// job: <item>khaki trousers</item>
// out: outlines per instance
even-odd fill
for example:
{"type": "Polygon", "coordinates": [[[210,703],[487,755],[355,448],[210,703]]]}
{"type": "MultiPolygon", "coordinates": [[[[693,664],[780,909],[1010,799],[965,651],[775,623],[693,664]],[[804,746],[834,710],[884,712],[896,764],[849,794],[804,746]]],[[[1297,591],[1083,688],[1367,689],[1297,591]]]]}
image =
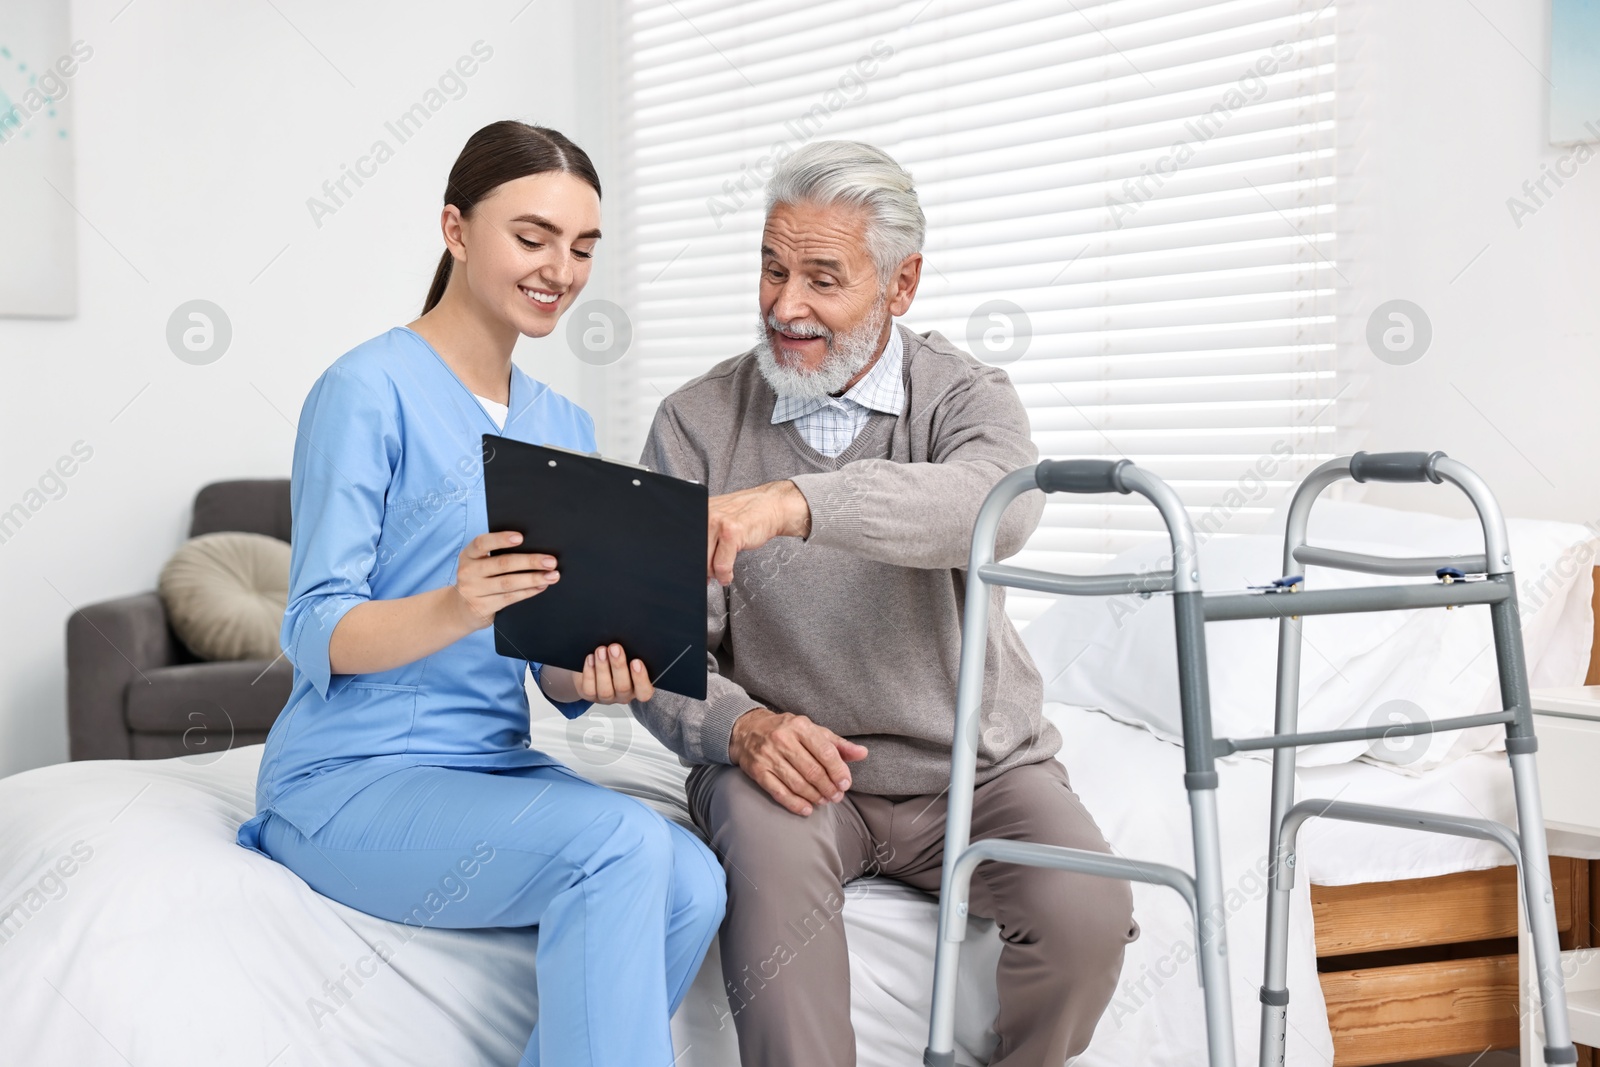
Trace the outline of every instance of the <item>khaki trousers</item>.
{"type": "MultiPolygon", "coordinates": [[[[721,962],[745,1067],[855,1067],[857,1050],[850,1018],[850,972],[843,919],[844,883],[865,876],[886,875],[933,894],[939,893],[946,811],[945,793],[894,797],[847,792],[842,802],[817,805],[809,817],[789,813],[735,765],[697,765],[687,782],[689,806],[727,872],[728,904],[721,930],[721,962]]],[[[1107,878],[988,861],[977,868],[970,890],[970,912],[996,920],[1004,943],[997,972],[1000,1011],[994,1025],[1000,1041],[990,1067],[1058,1067],[1085,1048],[1120,976],[1125,945],[1138,936],[1129,884],[1107,878]]],[[[1064,767],[1053,758],[1007,770],[975,790],[971,839],[1000,837],[1110,852],[1102,834],[1070,786],[1064,767]]]]}

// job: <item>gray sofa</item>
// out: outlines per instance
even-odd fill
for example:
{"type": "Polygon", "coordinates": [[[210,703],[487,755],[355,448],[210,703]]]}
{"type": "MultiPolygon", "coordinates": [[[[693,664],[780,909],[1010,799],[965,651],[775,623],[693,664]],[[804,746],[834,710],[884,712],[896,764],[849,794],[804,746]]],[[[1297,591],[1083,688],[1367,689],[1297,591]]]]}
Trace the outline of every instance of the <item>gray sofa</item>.
{"type": "MultiPolygon", "coordinates": [[[[204,663],[195,658],[172,631],[161,598],[153,591],[88,605],[70,616],[67,626],[67,693],[70,759],[143,759],[213,753],[262,741],[290,695],[294,669],[287,659],[204,663]]],[[[291,524],[288,479],[220,481],[203,487],[195,497],[189,537],[223,531],[255,532],[289,541],[291,524]]]]}

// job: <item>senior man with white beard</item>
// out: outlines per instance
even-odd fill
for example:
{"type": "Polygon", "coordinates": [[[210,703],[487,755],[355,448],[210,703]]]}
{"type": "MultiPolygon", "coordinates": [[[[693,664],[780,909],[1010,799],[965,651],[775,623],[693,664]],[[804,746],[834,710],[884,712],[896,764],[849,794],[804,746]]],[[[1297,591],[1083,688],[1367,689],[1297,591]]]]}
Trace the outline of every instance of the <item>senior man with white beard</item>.
{"type": "MultiPolygon", "coordinates": [[[[916,334],[891,321],[909,310],[921,276],[924,218],[909,174],[871,145],[836,141],[809,144],[785,160],[769,182],[761,252],[758,344],[673,392],[657,413],[641,460],[653,469],[703,482],[711,491],[708,555],[708,697],[703,702],[663,692],[631,706],[644,725],[690,764],[689,807],[727,870],[729,899],[721,937],[721,960],[743,1063],[755,1067],[851,1067],[856,1061],[841,887],[854,878],[883,874],[935,894],[939,889],[966,562],[975,515],[1003,474],[1037,460],[1026,414],[1006,374],[978,362],[935,332],[916,334]]],[[[972,880],[971,912],[996,919],[1002,938],[995,1066],[1056,1067],[1085,1048],[1119,978],[1125,945],[1138,935],[1127,883],[1041,868],[987,862],[972,880]]],[[[999,836],[1109,852],[1056,758],[1061,736],[1042,716],[1041,678],[1003,610],[1005,591],[994,589],[971,837],[999,836]]],[[[1001,525],[997,556],[1017,553],[1040,519],[1043,495],[1032,492],[1013,504],[1001,525]]]]}

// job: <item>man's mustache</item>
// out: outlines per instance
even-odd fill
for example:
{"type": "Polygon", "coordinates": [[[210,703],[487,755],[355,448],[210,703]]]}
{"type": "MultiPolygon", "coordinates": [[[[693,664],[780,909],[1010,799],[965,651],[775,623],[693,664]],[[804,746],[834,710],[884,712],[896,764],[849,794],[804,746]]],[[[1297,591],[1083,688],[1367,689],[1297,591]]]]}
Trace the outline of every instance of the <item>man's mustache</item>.
{"type": "Polygon", "coordinates": [[[768,328],[773,331],[786,333],[796,337],[811,338],[823,338],[831,343],[834,332],[818,323],[800,322],[786,323],[769,314],[764,321],[768,328]]]}

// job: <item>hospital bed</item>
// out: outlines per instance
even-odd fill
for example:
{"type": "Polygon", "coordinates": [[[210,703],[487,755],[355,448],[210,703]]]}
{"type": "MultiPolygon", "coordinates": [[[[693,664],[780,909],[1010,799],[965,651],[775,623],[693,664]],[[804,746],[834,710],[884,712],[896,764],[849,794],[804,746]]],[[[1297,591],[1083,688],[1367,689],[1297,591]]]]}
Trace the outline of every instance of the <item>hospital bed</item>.
{"type": "MultiPolygon", "coordinates": [[[[218,754],[149,761],[90,761],[46,767],[0,780],[0,1030],[14,1062],[213,1064],[513,1063],[534,1017],[534,931],[401,928],[316,895],[288,870],[234,844],[235,827],[252,814],[258,744],[218,754]]],[[[1514,1043],[1515,979],[1506,975],[1504,938],[1516,895],[1499,857],[1487,844],[1310,822],[1299,845],[1305,863],[1289,921],[1288,1063],[1352,1065],[1514,1043]],[[1445,940],[1472,942],[1450,959],[1418,959],[1445,940]],[[1488,1009],[1505,1003],[1509,1021],[1488,1009]]],[[[1190,864],[1180,747],[1106,695],[1101,711],[1050,698],[1043,711],[1064,735],[1061,762],[1117,852],[1190,864]]],[[[862,1067],[918,1065],[926,1038],[937,909],[934,899],[884,879],[851,884],[845,908],[852,963],[852,1011],[862,1067]]],[[[1080,1067],[1203,1064],[1204,1017],[1183,903],[1165,888],[1134,887],[1141,937],[1129,946],[1122,980],[1080,1067]]],[[[1242,754],[1218,762],[1222,883],[1229,893],[1236,1037],[1242,1062],[1254,1053],[1266,889],[1262,876],[1271,765],[1242,754]]],[[[1511,812],[1503,752],[1457,754],[1420,773],[1363,760],[1297,768],[1298,794],[1420,807],[1505,820],[1511,812]]],[[[687,826],[682,765],[619,708],[569,722],[554,716],[534,722],[532,742],[595,781],[634,794],[687,826]]],[[[1528,646],[1536,686],[1579,684],[1591,656],[1593,574],[1585,565],[1560,602],[1524,622],[1550,628],[1528,646]]],[[[958,979],[955,1062],[981,1065],[993,1049],[993,967],[1001,945],[991,922],[972,918],[958,979]]],[[[682,1067],[730,1067],[738,1061],[715,945],[673,1025],[682,1067]]],[[[1534,574],[1588,534],[1581,527],[1511,523],[1520,567],[1534,574]]],[[[1557,925],[1586,930],[1588,865],[1556,860],[1557,925]]],[[[1046,680],[1073,681],[1050,616],[1023,630],[1046,680]]],[[[1371,529],[1383,511],[1351,505],[1350,528],[1371,529]]],[[[1392,538],[1405,543],[1422,517],[1408,517],[1392,538]]],[[[1226,701],[1225,677],[1212,687],[1226,701]]]]}

